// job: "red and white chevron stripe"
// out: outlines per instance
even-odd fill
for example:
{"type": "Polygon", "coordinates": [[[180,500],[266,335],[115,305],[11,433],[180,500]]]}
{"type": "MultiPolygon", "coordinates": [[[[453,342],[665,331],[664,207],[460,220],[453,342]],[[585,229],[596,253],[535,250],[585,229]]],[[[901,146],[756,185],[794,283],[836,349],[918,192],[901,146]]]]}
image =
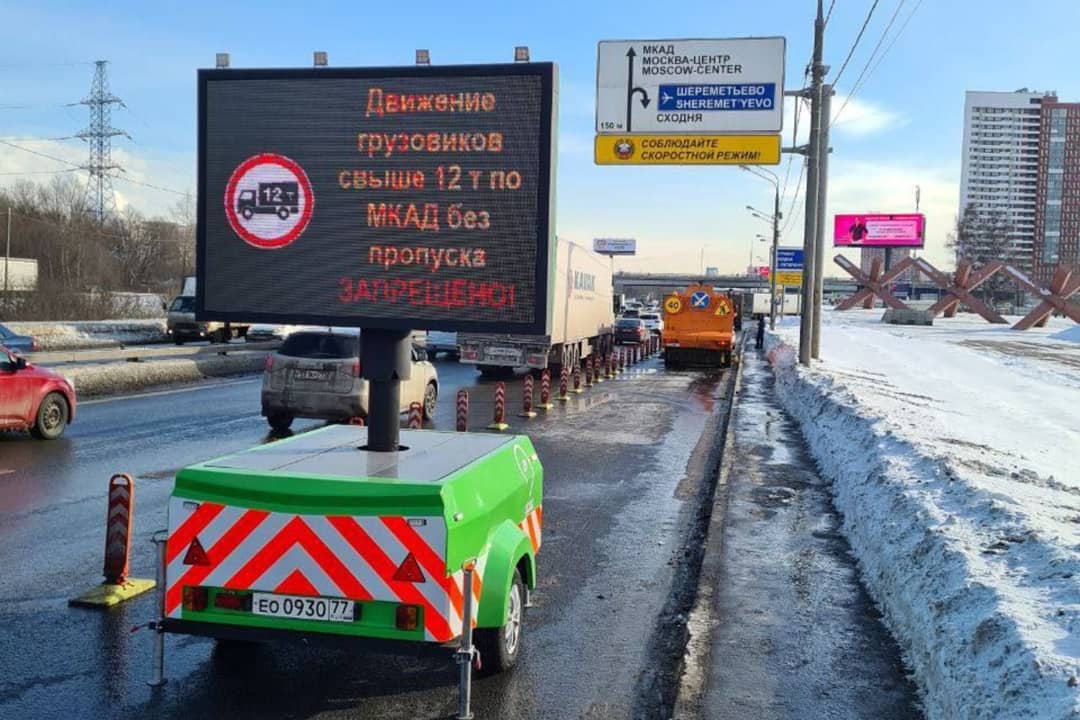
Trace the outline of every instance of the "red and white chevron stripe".
{"type": "Polygon", "coordinates": [[[525,515],[524,519],[518,526],[529,538],[534,555],[539,550],[541,543],[542,507],[537,507],[525,515]]]}
{"type": "MultiPolygon", "coordinates": [[[[446,530],[442,517],[426,517],[423,524],[412,525],[407,518],[391,516],[333,516],[280,513],[171,498],[169,512],[165,608],[167,617],[180,618],[183,586],[206,586],[257,591],[345,598],[358,601],[377,600],[421,605],[427,641],[446,642],[460,635],[462,628],[462,571],[448,575],[445,562],[446,530]],[[417,583],[395,580],[392,575],[411,552],[422,570],[426,581],[417,583]],[[195,537],[205,550],[210,565],[184,565],[184,556],[195,537]]],[[[479,606],[484,559],[480,557],[473,584],[474,608],[479,606]]]]}

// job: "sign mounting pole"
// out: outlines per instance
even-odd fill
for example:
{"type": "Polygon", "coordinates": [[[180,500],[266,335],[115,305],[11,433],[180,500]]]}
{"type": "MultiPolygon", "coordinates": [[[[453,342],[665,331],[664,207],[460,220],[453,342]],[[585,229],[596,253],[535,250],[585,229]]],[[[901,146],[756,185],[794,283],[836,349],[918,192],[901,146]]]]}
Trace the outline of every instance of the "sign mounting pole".
{"type": "Polygon", "coordinates": [[[822,104],[823,82],[828,68],[822,64],[823,50],[824,22],[822,0],[818,0],[815,28],[811,86],[807,92],[811,102],[811,125],[807,155],[807,178],[804,232],[804,270],[799,345],[799,363],[808,367],[811,363],[811,350],[814,318],[813,305],[816,292],[815,284],[818,231],[817,213],[825,211],[819,206],[820,154],[822,121],[822,104]]]}

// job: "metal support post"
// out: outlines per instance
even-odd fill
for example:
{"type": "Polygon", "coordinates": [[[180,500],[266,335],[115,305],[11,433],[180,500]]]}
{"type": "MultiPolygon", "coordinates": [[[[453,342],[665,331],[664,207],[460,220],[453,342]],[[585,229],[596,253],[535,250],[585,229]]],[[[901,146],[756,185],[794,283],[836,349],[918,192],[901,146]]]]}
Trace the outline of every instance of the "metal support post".
{"type": "Polygon", "coordinates": [[[362,335],[360,352],[363,378],[369,381],[368,438],[367,450],[379,452],[395,452],[399,449],[400,431],[400,381],[411,378],[410,344],[411,330],[365,330],[362,335]]]}
{"type": "Polygon", "coordinates": [[[167,531],[159,531],[153,534],[152,541],[156,547],[157,560],[156,581],[156,604],[158,611],[157,620],[149,625],[154,633],[153,660],[153,678],[147,683],[152,687],[162,687],[166,682],[164,675],[164,636],[165,598],[166,590],[165,586],[167,531]]]}
{"type": "Polygon", "coordinates": [[[473,602],[472,591],[474,564],[472,560],[463,565],[463,625],[460,648],[455,654],[455,660],[459,666],[459,707],[457,720],[470,720],[474,717],[471,711],[471,676],[472,668],[477,652],[472,643],[472,606],[473,602]]]}
{"type": "Polygon", "coordinates": [[[776,313],[776,283],[778,247],[780,231],[780,202],[779,187],[775,187],[774,202],[773,225],[773,234],[771,251],[770,270],[770,329],[775,329],[776,313]]]}
{"type": "Polygon", "coordinates": [[[823,51],[824,23],[822,0],[818,0],[815,24],[813,59],[811,67],[812,81],[808,94],[811,102],[811,124],[807,157],[806,205],[804,229],[804,270],[799,345],[799,362],[803,365],[810,366],[814,316],[813,307],[816,290],[814,286],[816,277],[818,201],[820,196],[818,191],[822,117],[822,89],[826,68],[822,63],[823,51]]]}
{"type": "Polygon", "coordinates": [[[831,97],[834,93],[832,85],[824,85],[821,92],[821,127],[818,150],[818,171],[816,236],[816,246],[812,337],[811,338],[811,354],[813,359],[819,359],[820,353],[821,318],[823,299],[823,278],[827,197],[828,173],[828,159],[830,150],[831,97]]]}

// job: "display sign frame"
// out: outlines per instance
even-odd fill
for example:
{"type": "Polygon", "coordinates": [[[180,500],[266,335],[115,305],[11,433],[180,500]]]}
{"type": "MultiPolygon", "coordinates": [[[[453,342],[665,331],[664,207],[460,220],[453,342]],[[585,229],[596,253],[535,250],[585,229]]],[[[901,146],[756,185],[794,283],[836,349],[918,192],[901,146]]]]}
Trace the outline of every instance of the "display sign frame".
{"type": "MultiPolygon", "coordinates": [[[[558,67],[553,63],[515,63],[501,64],[345,68],[199,69],[197,79],[197,137],[196,318],[201,320],[353,327],[376,329],[417,329],[545,335],[550,332],[554,282],[554,220],[558,67]],[[532,189],[535,194],[535,222],[520,225],[530,231],[516,230],[518,223],[499,231],[533,250],[532,290],[525,298],[520,293],[515,301],[532,310],[519,312],[523,320],[477,319],[474,308],[451,306],[449,279],[445,283],[445,310],[434,311],[437,305],[418,305],[407,302],[395,303],[393,314],[371,314],[362,303],[349,312],[304,311],[302,297],[295,297],[293,304],[298,310],[264,312],[209,299],[211,282],[218,283],[230,275],[241,279],[249,268],[238,266],[225,272],[218,266],[208,271],[208,242],[220,242],[220,218],[215,218],[214,240],[208,237],[208,213],[220,211],[224,216],[232,198],[224,198],[223,188],[208,186],[208,111],[208,92],[212,83],[243,83],[249,81],[309,81],[317,87],[323,81],[395,81],[388,92],[426,94],[440,79],[448,81],[445,94],[456,95],[462,90],[460,81],[472,78],[527,77],[539,78],[539,97],[527,107],[514,108],[489,116],[501,118],[482,127],[495,131],[514,122],[515,113],[538,111],[538,116],[529,120],[537,127],[535,145],[527,145],[522,155],[537,170],[532,189]]],[[[455,124],[448,114],[431,117],[429,132],[451,134],[474,132],[480,127],[476,122],[455,124]]],[[[433,187],[424,194],[402,196],[402,202],[436,206],[440,214],[453,199],[439,194],[433,187]]],[[[328,183],[327,177],[312,178],[315,194],[299,212],[310,214],[314,203],[314,218],[318,218],[328,183]]],[[[511,263],[500,260],[498,267],[491,264],[491,253],[487,253],[488,263],[476,277],[477,284],[513,270],[511,263]]],[[[369,252],[365,245],[375,241],[359,213],[356,230],[349,230],[363,239],[356,241],[362,254],[369,252]]],[[[421,132],[416,122],[412,127],[407,122],[399,126],[384,122],[387,132],[421,132]]],[[[432,236],[428,240],[449,249],[460,247],[456,240],[432,236]]],[[[282,252],[283,239],[269,241],[263,251],[271,255],[282,252]]],[[[340,164],[345,167],[362,165],[342,147],[340,164]]],[[[267,147],[263,152],[290,157],[288,147],[267,147]]],[[[437,158],[418,154],[417,164],[429,165],[438,162],[437,158]]],[[[372,277],[379,276],[379,265],[365,255],[372,277]]],[[[351,105],[349,112],[362,119],[365,106],[351,105]]],[[[339,273],[355,271],[336,267],[328,270],[336,281],[339,273]]],[[[239,236],[229,239],[250,246],[252,242],[239,236]]],[[[370,86],[356,102],[369,101],[370,86]]],[[[356,198],[357,213],[363,212],[364,201],[356,198]]],[[[494,195],[489,208],[503,207],[494,195]]],[[[291,183],[276,183],[288,191],[291,183]]],[[[408,238],[394,241],[405,247],[408,238]]],[[[288,112],[299,116],[301,111],[295,109],[288,112]]],[[[346,202],[336,197],[332,200],[340,204],[346,202]]],[[[249,195],[243,199],[250,205],[252,201],[249,195]]],[[[279,211],[288,217],[288,209],[279,211]]],[[[243,215],[250,221],[250,212],[243,215]]]]}
{"type": "Polygon", "coordinates": [[[926,219],[924,213],[844,213],[834,215],[833,232],[833,247],[838,248],[904,248],[917,249],[925,247],[926,233],[926,219]],[[853,226],[859,226],[866,237],[858,242],[852,238],[853,226]],[[872,235],[879,228],[890,233],[891,237],[872,235]],[[911,231],[907,233],[904,232],[910,224],[911,231]]]}

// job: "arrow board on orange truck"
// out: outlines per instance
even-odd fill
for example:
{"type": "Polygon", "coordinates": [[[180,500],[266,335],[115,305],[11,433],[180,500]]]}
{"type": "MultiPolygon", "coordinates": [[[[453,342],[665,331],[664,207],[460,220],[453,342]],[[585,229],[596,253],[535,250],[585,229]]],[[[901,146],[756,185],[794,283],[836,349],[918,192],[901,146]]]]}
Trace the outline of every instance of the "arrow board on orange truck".
{"type": "Polygon", "coordinates": [[[723,134],[776,133],[782,129],[782,114],[786,41],[783,37],[756,38],[602,41],[598,44],[596,132],[602,134],[657,133],[719,133],[723,134]]]}

